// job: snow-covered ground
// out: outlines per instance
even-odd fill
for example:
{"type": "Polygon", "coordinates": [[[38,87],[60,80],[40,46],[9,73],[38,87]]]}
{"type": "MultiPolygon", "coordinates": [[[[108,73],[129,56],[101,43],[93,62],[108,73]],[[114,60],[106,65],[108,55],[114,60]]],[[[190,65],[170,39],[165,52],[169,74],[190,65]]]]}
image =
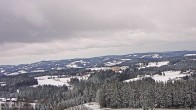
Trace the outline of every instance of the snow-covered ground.
{"type": "Polygon", "coordinates": [[[90,102],[90,103],[83,104],[84,106],[90,109],[97,110],[101,110],[100,107],[99,103],[94,102],[90,102]]]}
{"type": "Polygon", "coordinates": [[[65,66],[68,68],[82,68],[80,67],[74,63],[71,63],[65,66]]]}
{"type": "Polygon", "coordinates": [[[1,70],[0,68],[0,73],[2,73],[6,71],[2,69],[1,70]]]}
{"type": "Polygon", "coordinates": [[[196,59],[190,59],[188,60],[196,61],[196,59]]]}
{"type": "Polygon", "coordinates": [[[8,76],[12,76],[22,74],[28,73],[26,72],[22,72],[18,71],[20,72],[15,72],[7,74],[8,73],[4,73],[4,75],[8,76]]]}
{"type": "Polygon", "coordinates": [[[15,72],[9,74],[5,73],[3,74],[7,76],[12,76],[20,74],[21,73],[15,72]]]}
{"type": "Polygon", "coordinates": [[[146,75],[142,77],[138,76],[138,77],[126,80],[123,82],[128,82],[133,81],[142,80],[144,78],[150,77],[150,75],[146,75]]]}
{"type": "Polygon", "coordinates": [[[142,63],[137,64],[141,67],[137,68],[140,69],[152,67],[160,67],[166,65],[170,64],[169,63],[169,61],[163,61],[159,62],[149,62],[148,65],[145,65],[142,63]]]}
{"type": "Polygon", "coordinates": [[[92,70],[90,71],[96,70],[94,71],[99,71],[103,70],[104,71],[112,69],[109,67],[95,67],[93,68],[86,68],[86,70],[92,70]]]}
{"type": "MultiPolygon", "coordinates": [[[[79,108],[81,108],[81,106],[84,106],[90,110],[144,110],[140,108],[136,109],[132,108],[124,108],[118,109],[104,108],[100,108],[100,107],[99,103],[93,102],[89,102],[91,103],[88,103],[74,107],[73,107],[67,110],[83,110],[79,108]]],[[[156,110],[191,110],[189,109],[157,109],[156,107],[156,110]]]]}
{"type": "Polygon", "coordinates": [[[155,81],[159,81],[166,82],[169,80],[174,80],[179,79],[186,76],[187,75],[191,75],[189,74],[181,74],[181,72],[179,71],[166,71],[162,73],[164,75],[155,75],[152,77],[155,81]]]}
{"type": "Polygon", "coordinates": [[[22,74],[27,73],[27,71],[23,70],[19,70],[18,72],[22,74]]]}
{"type": "Polygon", "coordinates": [[[89,110],[112,110],[109,108],[100,108],[100,107],[99,103],[95,102],[89,102],[91,103],[86,103],[81,105],[75,106],[64,110],[84,110],[82,109],[89,110]]]}
{"type": "Polygon", "coordinates": [[[168,65],[169,61],[163,61],[161,62],[150,62],[147,67],[160,67],[166,65],[168,65]]]}
{"type": "Polygon", "coordinates": [[[105,66],[113,66],[123,63],[125,61],[114,61],[110,62],[104,63],[105,66]]]}
{"type": "Polygon", "coordinates": [[[133,59],[120,59],[123,61],[131,61],[133,59]]]}
{"type": "MultiPolygon", "coordinates": [[[[103,70],[101,71],[111,70],[114,68],[112,67],[96,67],[92,68],[86,68],[86,70],[96,71],[100,71],[103,70]]],[[[120,66],[122,67],[118,67],[122,70],[125,70],[130,67],[126,66],[120,66]]]]}
{"type": "Polygon", "coordinates": [[[134,57],[139,56],[134,54],[128,54],[130,55],[126,55],[126,57],[134,57]]]}
{"type": "Polygon", "coordinates": [[[152,54],[152,58],[161,58],[163,57],[158,54],[154,54],[153,56],[152,54]]]}
{"type": "Polygon", "coordinates": [[[161,58],[163,57],[158,54],[147,54],[149,55],[144,55],[139,58],[150,58],[148,57],[155,58],[161,58]]]}
{"type": "Polygon", "coordinates": [[[78,60],[80,61],[75,61],[70,63],[65,66],[68,68],[81,68],[83,67],[79,67],[76,63],[80,63],[84,65],[85,65],[90,62],[86,62],[82,60],[78,60]]]}
{"type": "Polygon", "coordinates": [[[57,78],[57,76],[40,76],[42,77],[38,77],[34,78],[37,79],[38,83],[38,85],[42,85],[40,86],[44,85],[48,85],[61,86],[65,85],[69,86],[70,85],[66,82],[70,81],[70,78],[62,78],[64,79],[60,78],[57,78]]]}
{"type": "Polygon", "coordinates": [[[159,82],[167,82],[169,80],[176,80],[181,79],[181,78],[191,74],[192,73],[182,73],[179,71],[164,71],[166,72],[162,72],[162,75],[158,75],[158,74],[152,76],[148,75],[143,76],[131,79],[126,80],[123,82],[127,82],[141,80],[144,78],[150,77],[156,81],[159,82]]]}
{"type": "Polygon", "coordinates": [[[196,56],[196,54],[185,54],[187,55],[183,55],[186,56],[196,56]]]}
{"type": "Polygon", "coordinates": [[[41,72],[45,72],[45,70],[35,70],[31,71],[32,73],[41,72]]]}
{"type": "Polygon", "coordinates": [[[45,76],[35,77],[36,80],[37,78],[38,83],[39,84],[34,86],[42,85],[40,86],[45,85],[49,85],[60,86],[67,85],[65,86],[70,86],[68,82],[69,82],[71,78],[78,78],[80,80],[87,80],[90,75],[89,73],[88,75],[80,76],[73,76],[66,78],[58,78],[58,76],[45,76]]]}

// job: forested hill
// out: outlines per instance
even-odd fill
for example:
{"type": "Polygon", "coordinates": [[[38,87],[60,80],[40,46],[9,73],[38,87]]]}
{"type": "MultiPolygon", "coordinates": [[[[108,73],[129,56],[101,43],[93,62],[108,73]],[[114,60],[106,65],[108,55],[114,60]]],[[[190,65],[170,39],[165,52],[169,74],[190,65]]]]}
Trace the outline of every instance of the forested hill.
{"type": "Polygon", "coordinates": [[[18,109],[22,108],[25,110],[62,110],[67,109],[88,110],[98,110],[95,108],[89,108],[91,105],[96,103],[99,110],[103,108],[112,108],[116,109],[127,108],[133,109],[134,108],[142,108],[145,110],[157,108],[177,108],[175,109],[184,108],[189,108],[193,109],[196,105],[196,51],[176,51],[174,52],[148,53],[139,53],[126,55],[110,56],[82,59],[77,59],[54,61],[46,61],[25,65],[10,66],[10,65],[0,67],[1,74],[0,79],[0,106],[5,108],[5,110],[10,109],[18,109]]]}
{"type": "Polygon", "coordinates": [[[129,66],[137,63],[146,62],[153,62],[166,61],[170,61],[170,64],[174,64],[183,61],[194,61],[196,58],[196,51],[174,51],[170,52],[159,52],[143,53],[139,53],[124,55],[115,55],[96,57],[91,58],[67,59],[69,60],[42,61],[30,64],[10,65],[0,65],[0,75],[14,75],[28,73],[32,73],[45,72],[53,70],[60,70],[77,68],[79,69],[83,68],[102,67],[122,66],[129,66]]]}

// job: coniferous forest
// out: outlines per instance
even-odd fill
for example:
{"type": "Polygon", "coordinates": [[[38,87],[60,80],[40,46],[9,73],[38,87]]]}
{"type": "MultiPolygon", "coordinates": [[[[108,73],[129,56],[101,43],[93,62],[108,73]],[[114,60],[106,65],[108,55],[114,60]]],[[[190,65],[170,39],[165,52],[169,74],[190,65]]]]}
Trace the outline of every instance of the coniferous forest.
{"type": "Polygon", "coordinates": [[[38,104],[36,106],[36,110],[46,110],[44,109],[53,110],[61,110],[75,106],[90,102],[98,102],[101,108],[143,108],[144,110],[156,108],[193,108],[196,104],[196,80],[195,76],[191,76],[182,80],[170,81],[166,83],[160,82],[156,82],[151,78],[144,78],[141,80],[129,82],[121,82],[128,77],[133,77],[128,69],[122,73],[116,73],[112,71],[103,71],[94,73],[90,76],[88,80],[82,80],[80,81],[76,78],[71,80],[70,83],[74,85],[72,89],[68,89],[67,85],[60,87],[48,85],[43,86],[31,87],[28,85],[34,85],[37,81],[30,80],[29,76],[23,75],[15,77],[11,77],[1,78],[1,80],[5,80],[11,84],[4,87],[0,87],[1,92],[0,93],[0,97],[18,97],[20,102],[32,102],[37,100],[38,104]],[[18,88],[20,91],[18,94],[16,91],[18,88]],[[14,81],[17,83],[13,84],[10,82],[14,81]],[[28,79],[29,82],[25,81],[28,79]]]}
{"type": "Polygon", "coordinates": [[[24,110],[53,110],[76,109],[83,110],[87,109],[92,110],[89,108],[84,106],[84,104],[95,102],[99,104],[100,108],[107,108],[116,109],[127,108],[131,109],[136,108],[146,110],[151,110],[159,108],[166,109],[195,109],[196,105],[196,68],[195,61],[189,59],[194,57],[187,58],[181,57],[173,57],[162,60],[148,59],[138,60],[132,63],[128,63],[112,67],[108,67],[104,70],[92,70],[84,68],[54,70],[44,71],[46,72],[29,73],[13,75],[4,75],[0,76],[0,98],[1,106],[3,110],[17,109],[24,110]],[[50,83],[46,81],[52,81],[60,83],[66,78],[69,79],[66,84],[62,85],[55,85],[52,83],[44,85],[41,85],[40,82],[45,83],[50,83]],[[158,67],[147,67],[152,64],[156,65],[163,60],[164,61],[168,61],[168,63],[162,66],[158,67]],[[165,81],[159,78],[160,77],[163,78],[171,76],[175,78],[165,81]],[[180,76],[171,75],[175,73],[180,76]],[[122,69],[125,65],[126,65],[126,69],[122,69]],[[76,108],[81,105],[82,108],[76,108]],[[117,67],[122,67],[120,69],[117,67]],[[86,77],[88,78],[81,78],[86,77]],[[160,79],[158,80],[156,78],[160,79]]]}

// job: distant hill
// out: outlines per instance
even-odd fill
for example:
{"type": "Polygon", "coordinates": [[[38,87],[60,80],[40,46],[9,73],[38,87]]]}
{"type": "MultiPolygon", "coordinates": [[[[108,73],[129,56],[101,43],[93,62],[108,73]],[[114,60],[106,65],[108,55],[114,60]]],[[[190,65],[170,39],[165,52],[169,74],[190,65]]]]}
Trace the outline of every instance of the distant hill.
{"type": "Polygon", "coordinates": [[[151,62],[168,61],[173,64],[179,60],[189,60],[191,59],[196,62],[196,51],[171,51],[167,52],[156,52],[142,53],[138,53],[123,55],[112,55],[104,56],[89,58],[84,58],[70,59],[60,60],[42,61],[30,64],[10,65],[0,65],[0,75],[12,75],[28,73],[43,72],[53,70],[60,70],[72,68],[85,68],[102,67],[121,66],[128,66],[139,63],[144,62],[151,62]]]}

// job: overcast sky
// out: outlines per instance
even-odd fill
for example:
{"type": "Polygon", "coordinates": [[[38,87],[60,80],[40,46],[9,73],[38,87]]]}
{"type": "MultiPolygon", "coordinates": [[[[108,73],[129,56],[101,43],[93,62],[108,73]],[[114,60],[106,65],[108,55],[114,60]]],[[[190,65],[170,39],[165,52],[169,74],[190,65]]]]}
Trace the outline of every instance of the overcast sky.
{"type": "Polygon", "coordinates": [[[12,64],[29,63],[44,60],[67,59],[71,58],[90,57],[104,55],[125,54],[139,52],[166,51],[177,50],[196,50],[196,0],[0,0],[0,64],[12,64]]]}

